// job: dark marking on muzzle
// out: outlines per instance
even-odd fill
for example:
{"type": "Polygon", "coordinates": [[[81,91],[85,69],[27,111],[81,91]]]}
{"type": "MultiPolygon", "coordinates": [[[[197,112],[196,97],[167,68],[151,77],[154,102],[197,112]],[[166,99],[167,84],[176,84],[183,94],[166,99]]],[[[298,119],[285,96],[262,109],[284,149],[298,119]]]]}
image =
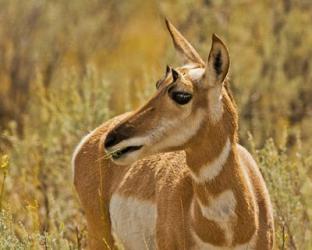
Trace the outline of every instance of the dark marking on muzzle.
{"type": "Polygon", "coordinates": [[[121,141],[125,140],[129,138],[133,132],[133,129],[129,126],[124,124],[120,126],[115,128],[108,133],[104,142],[104,146],[105,148],[109,148],[114,146],[121,142],[121,141]]]}

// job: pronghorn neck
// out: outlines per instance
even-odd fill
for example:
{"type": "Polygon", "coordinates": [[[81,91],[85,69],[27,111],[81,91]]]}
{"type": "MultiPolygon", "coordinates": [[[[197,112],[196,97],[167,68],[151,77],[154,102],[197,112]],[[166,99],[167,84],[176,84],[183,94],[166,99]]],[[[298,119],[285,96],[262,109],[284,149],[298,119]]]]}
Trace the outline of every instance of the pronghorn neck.
{"type": "Polygon", "coordinates": [[[186,151],[186,156],[187,162],[193,181],[194,196],[191,208],[191,221],[193,225],[193,231],[195,239],[215,245],[231,246],[234,244],[242,244],[251,238],[254,233],[254,206],[247,180],[244,176],[244,172],[239,163],[239,158],[236,143],[236,128],[228,117],[228,113],[224,112],[222,119],[214,125],[210,125],[209,128],[202,127],[199,132],[197,137],[190,144],[186,151]],[[207,228],[215,234],[212,235],[206,234],[207,228]],[[242,236],[242,234],[235,233],[241,230],[247,233],[242,236]]]}
{"type": "Polygon", "coordinates": [[[237,140],[237,116],[234,105],[231,101],[226,91],[224,91],[222,105],[223,103],[223,113],[218,121],[214,121],[208,116],[202,123],[202,125],[195,136],[189,143],[186,148],[187,164],[195,175],[194,176],[198,175],[205,169],[213,171],[219,170],[211,176],[207,176],[207,178],[212,179],[217,176],[217,173],[222,170],[229,157],[230,156],[236,154],[233,150],[237,140]]]}
{"type": "MultiPolygon", "coordinates": [[[[192,143],[196,147],[191,147],[186,150],[187,162],[188,165],[194,175],[200,178],[201,174],[206,169],[208,170],[209,166],[212,166],[211,170],[214,169],[218,169],[221,171],[227,160],[229,156],[232,151],[232,142],[227,134],[222,134],[217,132],[215,133],[212,132],[210,138],[204,138],[207,136],[205,135],[196,142],[192,143]],[[208,143],[209,142],[213,141],[214,137],[218,140],[210,146],[207,146],[206,139],[208,143]]],[[[213,176],[207,176],[207,178],[211,180],[218,176],[216,172],[213,176]]]]}
{"type": "Polygon", "coordinates": [[[223,117],[218,123],[209,127],[209,129],[202,127],[199,132],[197,138],[194,139],[186,150],[186,158],[188,166],[191,170],[191,174],[195,184],[205,184],[210,185],[211,181],[215,183],[222,180],[223,172],[233,171],[232,172],[238,171],[237,167],[238,167],[236,151],[236,135],[233,135],[224,121],[227,119],[223,117]]]}

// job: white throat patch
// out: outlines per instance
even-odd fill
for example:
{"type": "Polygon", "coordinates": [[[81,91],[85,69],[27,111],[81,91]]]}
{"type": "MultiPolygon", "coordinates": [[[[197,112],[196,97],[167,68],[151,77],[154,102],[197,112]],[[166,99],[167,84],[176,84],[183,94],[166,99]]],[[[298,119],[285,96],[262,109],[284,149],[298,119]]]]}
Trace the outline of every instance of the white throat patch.
{"type": "MultiPolygon", "coordinates": [[[[231,225],[236,218],[235,210],[237,202],[235,198],[234,194],[232,190],[227,190],[215,197],[211,198],[208,206],[203,205],[199,199],[197,199],[199,206],[204,217],[210,220],[214,221],[224,230],[226,241],[228,246],[232,245],[233,237],[233,230],[231,225]]],[[[208,244],[204,249],[215,249],[207,247],[211,244],[208,244]]],[[[194,200],[192,206],[192,213],[194,208],[194,200]]],[[[194,234],[193,233],[193,237],[196,238],[194,234]]],[[[208,243],[203,243],[206,244],[208,243]]],[[[222,249],[224,248],[219,248],[222,249]]]]}
{"type": "Polygon", "coordinates": [[[229,154],[231,150],[231,144],[229,138],[228,138],[222,150],[222,151],[217,158],[216,158],[211,162],[202,166],[198,174],[191,172],[191,174],[196,183],[201,184],[207,182],[205,181],[210,181],[220,174],[221,171],[228,158],[229,154]]]}
{"type": "Polygon", "coordinates": [[[229,222],[231,218],[235,215],[236,200],[234,196],[234,194],[232,190],[227,190],[222,193],[217,196],[218,197],[213,197],[210,202],[209,206],[206,206],[202,204],[200,200],[197,200],[199,203],[201,210],[203,214],[207,219],[212,220],[218,222],[229,222]]]}

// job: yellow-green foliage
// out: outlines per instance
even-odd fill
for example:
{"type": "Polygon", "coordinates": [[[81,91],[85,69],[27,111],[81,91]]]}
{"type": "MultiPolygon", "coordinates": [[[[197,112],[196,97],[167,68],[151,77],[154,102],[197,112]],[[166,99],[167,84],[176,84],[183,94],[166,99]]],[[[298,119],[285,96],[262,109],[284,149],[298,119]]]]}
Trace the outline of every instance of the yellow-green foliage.
{"type": "Polygon", "coordinates": [[[180,61],[176,57],[169,36],[165,30],[162,17],[167,16],[189,39],[206,59],[209,51],[211,34],[215,32],[225,40],[231,54],[231,86],[240,111],[240,141],[252,150],[269,187],[275,213],[277,242],[276,249],[312,249],[312,213],[311,180],[312,114],[312,28],[312,2],[296,0],[258,1],[250,0],[228,1],[199,0],[185,1],[118,1],[106,0],[76,1],[0,0],[0,161],[0,249],[79,249],[85,246],[86,233],[85,222],[78,200],[72,185],[71,154],[82,136],[113,115],[136,107],[145,101],[153,91],[156,80],[162,76],[166,64],[178,65],[180,61]],[[248,138],[249,131],[253,137],[251,147],[248,138]]]}
{"type": "Polygon", "coordinates": [[[273,203],[276,232],[276,241],[278,249],[311,249],[312,245],[311,232],[311,221],[312,211],[311,207],[312,201],[312,197],[311,192],[312,184],[309,179],[312,169],[312,157],[306,157],[297,152],[294,158],[287,157],[287,151],[285,147],[277,148],[272,139],[269,139],[261,150],[252,150],[259,164],[262,173],[265,179],[270,192],[271,199],[273,203]]]}

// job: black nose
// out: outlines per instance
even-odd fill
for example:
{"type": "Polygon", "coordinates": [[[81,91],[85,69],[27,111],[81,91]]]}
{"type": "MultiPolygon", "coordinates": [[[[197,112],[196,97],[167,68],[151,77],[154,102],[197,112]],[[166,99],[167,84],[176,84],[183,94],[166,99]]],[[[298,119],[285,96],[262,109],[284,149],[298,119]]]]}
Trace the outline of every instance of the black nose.
{"type": "Polygon", "coordinates": [[[112,132],[110,132],[106,137],[104,144],[105,148],[108,148],[113,146],[117,144],[118,142],[118,137],[116,133],[112,132]]]}

